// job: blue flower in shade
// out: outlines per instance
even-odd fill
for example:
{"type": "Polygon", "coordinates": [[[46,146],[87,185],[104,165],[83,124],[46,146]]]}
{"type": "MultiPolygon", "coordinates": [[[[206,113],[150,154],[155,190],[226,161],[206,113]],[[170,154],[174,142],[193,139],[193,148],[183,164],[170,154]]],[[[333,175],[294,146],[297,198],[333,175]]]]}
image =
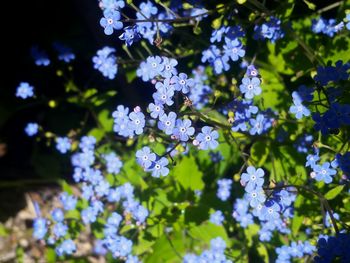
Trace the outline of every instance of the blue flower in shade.
{"type": "Polygon", "coordinates": [[[246,75],[250,78],[256,77],[260,74],[259,73],[255,66],[251,64],[252,65],[248,65],[247,68],[246,75]]]}
{"type": "Polygon", "coordinates": [[[150,148],[146,146],[136,152],[136,154],[137,162],[145,169],[150,168],[152,164],[156,159],[156,154],[151,152],[150,148]]]}
{"type": "Polygon", "coordinates": [[[224,25],[223,27],[220,27],[220,28],[213,31],[211,36],[210,41],[212,43],[217,42],[221,42],[223,37],[227,31],[227,29],[224,25]]]}
{"type": "Polygon", "coordinates": [[[152,176],[158,178],[161,176],[165,176],[168,175],[169,171],[169,169],[165,166],[167,166],[169,162],[167,158],[163,157],[156,161],[155,161],[153,165],[150,169],[152,172],[152,176]]]}
{"type": "Polygon", "coordinates": [[[139,41],[141,38],[141,36],[138,30],[138,26],[136,25],[132,26],[129,26],[124,28],[124,30],[125,32],[120,35],[119,38],[119,39],[124,40],[127,46],[130,46],[135,42],[139,41]]]}
{"type": "Polygon", "coordinates": [[[137,208],[133,210],[133,216],[138,223],[144,223],[149,214],[148,210],[144,207],[142,205],[138,205],[140,206],[137,206],[137,208]]]}
{"type": "Polygon", "coordinates": [[[114,29],[118,30],[122,28],[123,28],[123,23],[119,21],[121,17],[120,13],[119,11],[111,10],[105,10],[104,12],[104,16],[100,21],[100,25],[104,28],[104,32],[106,35],[110,35],[112,34],[114,29]]]}
{"type": "Polygon", "coordinates": [[[188,141],[189,137],[193,135],[195,131],[193,127],[191,127],[191,123],[192,124],[190,120],[186,119],[185,120],[177,119],[176,121],[176,125],[173,131],[173,134],[181,141],[188,141]]]}
{"type": "Polygon", "coordinates": [[[167,115],[168,114],[162,114],[164,115],[160,116],[158,124],[158,128],[163,131],[168,135],[171,135],[173,132],[175,125],[177,116],[175,112],[171,112],[167,115]]]}
{"type": "Polygon", "coordinates": [[[37,239],[42,239],[44,238],[46,234],[48,229],[47,228],[47,223],[46,219],[42,218],[35,218],[33,224],[33,237],[37,239]]]}
{"type": "Polygon", "coordinates": [[[106,224],[111,225],[115,227],[119,227],[120,224],[123,218],[122,217],[122,216],[115,212],[114,212],[108,217],[107,222],[108,223],[106,224]]]}
{"type": "Polygon", "coordinates": [[[241,177],[241,181],[240,181],[243,186],[245,186],[245,190],[248,192],[250,192],[257,188],[261,188],[264,182],[264,173],[263,169],[260,168],[256,169],[255,167],[251,166],[250,165],[247,169],[247,173],[242,173],[241,177]]]}
{"type": "Polygon", "coordinates": [[[16,97],[19,97],[23,99],[24,99],[35,96],[34,95],[34,89],[33,87],[28,84],[30,83],[25,82],[21,82],[17,88],[16,93],[16,97]]]}
{"type": "Polygon", "coordinates": [[[346,15],[346,22],[347,20],[346,27],[349,31],[350,30],[350,13],[346,15]]]}
{"type": "Polygon", "coordinates": [[[210,215],[210,217],[209,221],[214,224],[218,225],[222,225],[223,220],[224,222],[224,217],[222,211],[218,210],[219,211],[216,211],[210,215]]]}
{"type": "Polygon", "coordinates": [[[141,13],[138,12],[137,14],[137,18],[140,19],[145,19],[145,17],[149,18],[153,15],[156,15],[158,11],[158,9],[152,2],[148,1],[146,2],[142,2],[139,6],[139,10],[140,8],[141,13]]]}
{"type": "Polygon", "coordinates": [[[38,50],[40,49],[36,46],[31,48],[31,55],[35,61],[35,64],[38,66],[48,66],[50,63],[50,61],[46,52],[42,50],[38,50]]]}
{"type": "Polygon", "coordinates": [[[75,56],[71,49],[71,48],[68,47],[56,42],[56,43],[53,44],[53,46],[58,53],[58,59],[67,63],[75,59],[75,56]]]}
{"type": "Polygon", "coordinates": [[[205,150],[210,149],[215,149],[219,144],[217,141],[219,135],[217,131],[213,130],[213,128],[208,126],[204,126],[203,128],[202,126],[201,132],[196,137],[199,147],[199,149],[205,150]]]}
{"type": "Polygon", "coordinates": [[[294,116],[298,119],[302,119],[304,115],[305,117],[310,116],[311,113],[310,110],[303,105],[300,100],[293,100],[294,104],[294,105],[291,106],[289,110],[292,113],[296,115],[294,116]]]}
{"type": "Polygon", "coordinates": [[[39,129],[39,125],[36,123],[28,123],[26,127],[25,126],[25,131],[27,135],[31,137],[32,136],[36,135],[37,134],[39,129]]]}
{"type": "Polygon", "coordinates": [[[159,104],[150,103],[148,107],[148,109],[150,112],[151,117],[156,119],[157,118],[164,114],[164,108],[162,104],[158,103],[159,104]]]}
{"type": "Polygon", "coordinates": [[[210,63],[211,63],[218,57],[219,57],[221,52],[220,51],[215,45],[211,45],[209,48],[209,49],[203,51],[202,54],[201,62],[203,63],[207,61],[210,63]]]}
{"type": "Polygon", "coordinates": [[[56,247],[55,251],[58,256],[69,255],[73,254],[76,250],[76,246],[74,242],[70,239],[66,240],[64,240],[60,245],[56,247]]]}
{"type": "Polygon", "coordinates": [[[181,73],[177,76],[173,76],[171,80],[174,84],[174,86],[175,90],[180,91],[182,91],[182,93],[187,94],[194,85],[194,80],[191,78],[188,79],[186,74],[185,73],[181,73]]]}
{"type": "Polygon", "coordinates": [[[163,60],[164,68],[161,74],[163,78],[169,78],[169,80],[172,76],[176,76],[177,75],[177,71],[175,67],[177,66],[178,62],[176,59],[171,58],[163,57],[163,60]]]}
{"type": "Polygon", "coordinates": [[[240,90],[244,95],[246,99],[251,99],[255,96],[261,94],[260,80],[257,77],[249,78],[246,77],[242,79],[242,83],[240,86],[240,90]]]}
{"type": "Polygon", "coordinates": [[[225,54],[226,55],[231,58],[232,61],[237,61],[240,57],[244,57],[245,53],[245,51],[242,46],[242,45],[238,39],[235,39],[231,40],[227,38],[225,38],[225,43],[227,43],[223,46],[225,54]]]}
{"type": "Polygon", "coordinates": [[[100,71],[103,75],[104,76],[109,78],[110,79],[114,79],[116,74],[117,74],[118,69],[117,60],[113,52],[115,52],[115,49],[109,47],[105,47],[97,51],[97,55],[92,58],[92,60],[94,64],[94,68],[100,71]]]}
{"type": "Polygon", "coordinates": [[[315,165],[313,168],[313,169],[316,174],[315,179],[318,181],[323,181],[327,184],[331,183],[333,179],[332,176],[336,174],[336,170],[331,168],[330,167],[330,163],[328,162],[326,162],[321,165],[315,165]]]}
{"type": "Polygon", "coordinates": [[[67,153],[67,151],[69,151],[71,147],[71,143],[68,137],[58,137],[56,140],[56,149],[63,154],[67,153]]]}
{"type": "Polygon", "coordinates": [[[298,89],[298,91],[293,91],[292,94],[293,100],[299,100],[301,102],[305,102],[303,101],[309,102],[313,100],[313,96],[314,90],[313,88],[309,88],[304,85],[301,85],[298,89]]]}

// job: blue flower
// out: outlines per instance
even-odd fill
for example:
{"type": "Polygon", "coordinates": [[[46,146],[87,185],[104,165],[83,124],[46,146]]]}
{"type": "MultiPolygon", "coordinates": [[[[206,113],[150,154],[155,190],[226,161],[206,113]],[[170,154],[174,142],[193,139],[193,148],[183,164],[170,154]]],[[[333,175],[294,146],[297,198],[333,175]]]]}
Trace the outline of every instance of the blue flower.
{"type": "Polygon", "coordinates": [[[189,140],[189,136],[191,136],[193,135],[195,131],[193,127],[191,127],[191,123],[192,124],[190,120],[186,119],[185,120],[177,119],[176,121],[176,125],[173,131],[173,134],[181,141],[187,141],[189,140]]]}
{"type": "Polygon", "coordinates": [[[309,102],[313,100],[313,96],[314,90],[313,88],[309,88],[304,85],[301,85],[298,89],[298,91],[293,91],[292,94],[293,100],[299,100],[301,102],[305,102],[303,101],[309,102]]]}
{"type": "Polygon", "coordinates": [[[38,66],[48,66],[50,63],[50,61],[46,52],[42,50],[38,50],[40,49],[36,46],[31,48],[31,54],[35,61],[35,64],[38,66]]]}
{"type": "Polygon", "coordinates": [[[175,126],[177,116],[175,112],[171,112],[167,115],[168,114],[164,114],[159,118],[158,127],[159,129],[165,132],[165,134],[170,135],[172,134],[175,126]]]}
{"type": "Polygon", "coordinates": [[[251,166],[250,165],[247,169],[247,173],[242,173],[241,177],[241,181],[240,181],[243,186],[245,186],[245,190],[248,192],[252,192],[254,189],[262,187],[262,186],[264,182],[264,173],[263,169],[260,168],[256,169],[255,167],[251,166]]]}
{"type": "Polygon", "coordinates": [[[23,99],[24,99],[35,96],[34,95],[34,89],[33,87],[28,84],[30,83],[25,82],[21,82],[17,88],[16,93],[16,97],[19,97],[23,99]]]}
{"type": "Polygon", "coordinates": [[[156,154],[151,152],[150,148],[146,146],[136,152],[137,162],[145,169],[149,168],[156,159],[156,154]]]}
{"type": "Polygon", "coordinates": [[[246,199],[250,202],[250,206],[254,208],[258,206],[260,204],[264,203],[266,199],[263,189],[261,187],[257,187],[250,191],[249,191],[246,196],[246,199]]]}
{"type": "Polygon", "coordinates": [[[219,179],[217,183],[218,185],[217,196],[220,200],[225,201],[230,197],[231,186],[233,181],[230,179],[219,179]]]}
{"type": "Polygon", "coordinates": [[[31,137],[37,134],[39,129],[39,125],[36,123],[28,123],[26,127],[25,126],[25,131],[27,135],[31,137]]]}
{"type": "Polygon", "coordinates": [[[181,73],[177,76],[173,76],[171,80],[174,84],[174,86],[175,90],[180,91],[182,91],[182,93],[187,94],[194,85],[194,80],[191,78],[188,79],[186,74],[185,73],[181,73]]]}
{"type": "Polygon", "coordinates": [[[350,13],[346,15],[346,22],[347,20],[346,27],[349,31],[350,30],[350,13]]]}
{"type": "Polygon", "coordinates": [[[67,232],[68,228],[69,227],[61,222],[59,222],[54,225],[52,230],[55,236],[58,238],[65,236],[67,232]]]}
{"type": "Polygon", "coordinates": [[[255,96],[261,94],[260,80],[256,77],[254,77],[251,79],[246,77],[242,79],[242,83],[240,86],[240,91],[244,94],[246,99],[251,99],[255,96]]]}
{"type": "Polygon", "coordinates": [[[211,36],[210,41],[212,43],[217,42],[221,42],[222,39],[224,35],[227,31],[227,29],[224,25],[223,27],[220,27],[220,28],[213,31],[211,36]]]}
{"type": "Polygon", "coordinates": [[[71,143],[68,137],[58,137],[56,140],[56,149],[63,154],[67,153],[67,151],[71,149],[71,143]]]}
{"type": "Polygon", "coordinates": [[[115,52],[115,49],[108,47],[104,47],[104,48],[97,51],[97,55],[92,58],[93,64],[94,62],[94,68],[100,71],[103,75],[104,76],[109,78],[110,79],[114,79],[118,69],[117,63],[117,60],[114,54],[111,53],[115,52]]]}
{"type": "Polygon", "coordinates": [[[141,112],[131,112],[129,115],[129,117],[131,121],[130,123],[131,127],[137,135],[139,135],[143,133],[143,129],[145,125],[145,115],[141,112]]]}
{"type": "Polygon", "coordinates": [[[219,144],[217,141],[219,135],[217,131],[213,130],[213,128],[208,126],[205,126],[200,130],[203,131],[196,136],[196,140],[197,140],[199,145],[198,147],[203,150],[212,149],[212,150],[216,148],[219,144]]]}
{"type": "Polygon", "coordinates": [[[224,71],[228,71],[230,69],[230,65],[228,64],[229,58],[227,55],[222,55],[224,56],[220,56],[216,57],[212,63],[212,64],[214,67],[214,73],[216,74],[220,74],[224,71]]]}
{"type": "Polygon", "coordinates": [[[260,114],[259,113],[256,117],[256,119],[250,119],[251,130],[250,128],[249,133],[252,135],[258,134],[262,134],[265,129],[264,128],[264,123],[265,119],[264,115],[260,114]]]}
{"type": "Polygon", "coordinates": [[[123,166],[122,162],[121,162],[119,157],[114,153],[110,153],[110,154],[104,156],[105,162],[106,160],[107,172],[110,173],[117,174],[120,172],[120,168],[123,166]]]}
{"type": "Polygon", "coordinates": [[[75,59],[75,56],[71,49],[72,48],[70,48],[59,43],[54,43],[53,46],[59,54],[58,55],[58,59],[67,63],[71,62],[70,61],[75,59]]]}
{"type": "Polygon", "coordinates": [[[313,169],[316,174],[315,178],[317,182],[318,181],[323,181],[327,184],[331,183],[333,179],[332,176],[336,174],[336,170],[330,168],[330,163],[328,162],[326,162],[321,165],[315,165],[313,168],[313,169]]]}
{"type": "Polygon", "coordinates": [[[157,118],[164,114],[164,108],[162,104],[158,103],[159,104],[150,103],[148,107],[148,109],[151,113],[150,112],[151,117],[156,119],[157,118]]]}
{"type": "Polygon", "coordinates": [[[69,255],[73,254],[76,250],[76,246],[74,242],[70,239],[66,240],[64,240],[60,245],[56,247],[55,251],[58,256],[69,255]]]}
{"type": "Polygon", "coordinates": [[[52,219],[57,222],[62,222],[64,219],[64,214],[62,210],[58,208],[54,209],[51,213],[52,219]]]}
{"type": "Polygon", "coordinates": [[[219,211],[216,211],[210,215],[210,217],[209,221],[214,224],[218,225],[222,225],[223,220],[224,222],[224,217],[222,211],[218,210],[219,211]]]}
{"type": "Polygon", "coordinates": [[[99,4],[100,8],[104,10],[119,10],[125,7],[125,2],[122,0],[101,0],[99,4]]]}
{"type": "Polygon", "coordinates": [[[33,237],[37,239],[42,239],[44,238],[46,234],[48,229],[47,228],[47,223],[46,219],[42,218],[35,218],[33,224],[33,237]]]}
{"type": "Polygon", "coordinates": [[[318,154],[312,155],[313,154],[308,154],[306,160],[307,158],[307,161],[305,165],[305,167],[311,166],[310,167],[313,169],[316,164],[316,162],[320,159],[318,154]]]}
{"type": "Polygon", "coordinates": [[[163,157],[162,156],[159,160],[155,161],[153,166],[152,166],[150,170],[152,171],[152,176],[158,178],[161,176],[165,176],[168,175],[169,171],[169,169],[165,166],[167,166],[169,162],[167,158],[163,157]]]}
{"type": "Polygon", "coordinates": [[[81,218],[84,223],[85,224],[92,223],[96,221],[97,219],[97,211],[92,207],[87,207],[87,208],[81,211],[81,218]]]}
{"type": "Polygon", "coordinates": [[[85,150],[94,150],[96,142],[96,138],[95,137],[90,135],[91,136],[83,136],[81,139],[79,144],[79,148],[84,151],[85,150]]]}
{"type": "Polygon", "coordinates": [[[136,209],[134,209],[133,214],[133,216],[138,223],[138,224],[143,223],[144,223],[149,214],[148,210],[144,207],[142,205],[138,205],[136,209]]]}
{"type": "Polygon", "coordinates": [[[119,39],[124,40],[127,46],[130,46],[135,42],[139,41],[141,38],[137,24],[133,26],[129,26],[124,28],[124,30],[125,32],[120,35],[119,38],[119,39]]]}
{"type": "Polygon", "coordinates": [[[169,80],[172,76],[176,76],[177,74],[177,69],[175,67],[177,66],[178,62],[176,59],[171,58],[163,57],[163,60],[164,68],[161,74],[163,78],[169,78],[169,80]]]}
{"type": "Polygon", "coordinates": [[[158,75],[162,75],[161,74],[164,69],[164,65],[162,62],[162,58],[158,56],[151,56],[146,59],[148,69],[147,70],[149,73],[149,78],[152,79],[158,75]]]}
{"type": "Polygon", "coordinates": [[[266,202],[264,207],[263,208],[263,215],[264,219],[268,221],[272,221],[280,217],[279,213],[281,209],[279,205],[275,202],[271,201],[268,202],[266,202]]]}
{"type": "Polygon", "coordinates": [[[64,208],[64,210],[74,210],[76,206],[77,200],[77,198],[71,195],[68,195],[68,193],[64,192],[60,195],[60,200],[64,208]]]}
{"type": "Polygon", "coordinates": [[[108,217],[107,222],[108,225],[111,225],[115,227],[119,227],[120,224],[123,218],[122,217],[122,216],[115,212],[114,212],[108,217]]]}
{"type": "Polygon", "coordinates": [[[237,61],[240,57],[244,57],[245,53],[245,51],[242,46],[242,45],[238,39],[235,39],[231,40],[227,38],[225,38],[225,43],[227,43],[223,46],[225,54],[230,57],[232,61],[237,61]]]}
{"type": "Polygon", "coordinates": [[[123,28],[123,23],[119,21],[121,17],[120,13],[119,11],[111,10],[105,10],[103,14],[104,14],[104,16],[100,21],[100,25],[104,28],[104,32],[106,35],[110,35],[113,33],[113,29],[119,30],[119,29],[123,28]]]}
{"type": "Polygon", "coordinates": [[[153,98],[155,101],[155,103],[165,104],[169,106],[171,106],[174,102],[172,99],[174,95],[174,89],[173,85],[170,85],[170,81],[169,79],[165,79],[163,83],[161,82],[157,82],[156,87],[157,88],[157,92],[153,93],[153,98]]]}
{"type": "Polygon", "coordinates": [[[301,119],[304,116],[310,116],[311,113],[309,109],[304,106],[301,102],[302,101],[297,100],[293,100],[294,104],[295,105],[290,106],[290,107],[289,111],[294,114],[297,119],[301,119]]]}

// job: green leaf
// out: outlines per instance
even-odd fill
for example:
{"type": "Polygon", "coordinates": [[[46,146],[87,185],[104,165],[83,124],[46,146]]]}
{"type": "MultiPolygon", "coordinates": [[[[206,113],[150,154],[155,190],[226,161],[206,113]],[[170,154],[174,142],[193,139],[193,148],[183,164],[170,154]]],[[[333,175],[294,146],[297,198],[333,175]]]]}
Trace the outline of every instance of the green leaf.
{"type": "Polygon", "coordinates": [[[218,237],[222,237],[226,242],[230,242],[225,229],[223,226],[215,225],[211,223],[206,222],[198,226],[192,227],[189,231],[190,235],[192,238],[200,240],[208,244],[209,244],[211,239],[218,237]]]}
{"type": "Polygon", "coordinates": [[[50,247],[49,246],[46,250],[45,257],[46,255],[46,262],[51,263],[57,262],[56,261],[56,253],[54,249],[50,247]]]}
{"type": "Polygon", "coordinates": [[[259,141],[255,143],[254,143],[251,149],[251,156],[257,165],[258,166],[262,166],[265,162],[269,154],[269,147],[266,142],[263,142],[259,141]]]}
{"type": "Polygon", "coordinates": [[[265,245],[262,243],[260,241],[257,247],[257,250],[259,254],[264,260],[264,262],[267,262],[265,263],[269,262],[269,258],[267,249],[265,245]]]}
{"type": "Polygon", "coordinates": [[[186,189],[196,190],[200,190],[204,188],[204,183],[202,179],[203,174],[202,173],[199,169],[194,158],[192,156],[190,157],[184,157],[180,163],[173,169],[173,172],[174,176],[181,186],[186,189]]]}
{"type": "Polygon", "coordinates": [[[109,116],[111,116],[109,111],[107,110],[102,110],[98,115],[98,119],[100,122],[103,128],[107,131],[111,131],[113,127],[113,119],[109,116]]]}
{"type": "Polygon", "coordinates": [[[63,191],[66,192],[71,195],[73,194],[73,190],[71,186],[64,180],[60,180],[60,184],[62,188],[63,191]]]}
{"type": "Polygon", "coordinates": [[[302,224],[304,217],[300,215],[299,214],[297,211],[294,214],[294,216],[292,221],[292,225],[291,230],[292,228],[292,233],[295,237],[297,235],[300,228],[302,224]]]}
{"type": "Polygon", "coordinates": [[[332,200],[333,199],[340,194],[343,189],[345,185],[340,185],[338,186],[337,186],[329,191],[325,194],[325,198],[328,200],[332,200]]]}

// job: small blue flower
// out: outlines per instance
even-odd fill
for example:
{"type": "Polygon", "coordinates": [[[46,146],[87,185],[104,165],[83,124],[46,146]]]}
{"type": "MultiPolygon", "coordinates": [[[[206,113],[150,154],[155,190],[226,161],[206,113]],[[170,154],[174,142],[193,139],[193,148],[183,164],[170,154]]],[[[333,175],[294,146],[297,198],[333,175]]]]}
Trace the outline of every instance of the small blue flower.
{"type": "Polygon", "coordinates": [[[145,115],[141,112],[131,112],[129,115],[130,121],[131,119],[130,125],[133,125],[129,128],[132,128],[137,135],[139,135],[143,133],[143,129],[145,125],[145,115]]]}
{"type": "Polygon", "coordinates": [[[157,118],[164,114],[164,108],[162,104],[158,103],[159,104],[150,103],[148,107],[148,108],[151,113],[150,112],[151,117],[156,119],[157,118]]]}
{"type": "Polygon", "coordinates": [[[149,168],[156,159],[156,154],[151,152],[150,148],[146,146],[136,152],[137,162],[145,169],[149,168]]]}
{"type": "Polygon", "coordinates": [[[87,207],[87,208],[81,211],[81,215],[82,221],[86,224],[95,222],[97,219],[97,211],[92,207],[87,207]]]}
{"type": "Polygon", "coordinates": [[[293,100],[294,104],[294,105],[291,106],[289,110],[292,113],[296,115],[294,116],[298,119],[302,119],[304,115],[305,117],[310,116],[311,113],[309,109],[304,106],[301,102],[302,101],[297,100],[293,100]]]}
{"type": "Polygon", "coordinates": [[[185,73],[181,73],[177,76],[173,76],[171,80],[174,84],[174,86],[175,90],[180,91],[182,91],[182,93],[187,94],[194,85],[194,80],[191,78],[188,79],[186,74],[185,73]]]}
{"type": "Polygon", "coordinates": [[[210,41],[212,43],[217,42],[221,42],[221,41],[227,30],[228,29],[224,26],[222,27],[220,27],[220,28],[213,31],[211,36],[210,41]]]}
{"type": "Polygon", "coordinates": [[[240,86],[240,91],[244,94],[246,99],[251,99],[255,96],[261,94],[260,80],[256,77],[251,78],[253,79],[247,78],[246,77],[242,79],[242,83],[240,86]]]}
{"type": "Polygon", "coordinates": [[[251,166],[250,165],[247,169],[247,173],[242,173],[241,177],[241,181],[240,181],[243,186],[245,186],[245,190],[248,192],[252,192],[253,190],[257,188],[261,188],[264,182],[264,177],[263,179],[264,173],[263,169],[260,168],[256,169],[255,167],[251,166]]]}
{"type": "Polygon", "coordinates": [[[71,48],[65,46],[57,42],[53,44],[53,46],[59,54],[58,55],[58,59],[67,63],[75,59],[75,56],[71,49],[71,48]]]}
{"type": "Polygon", "coordinates": [[[141,38],[141,34],[140,36],[139,30],[137,25],[133,25],[135,26],[129,26],[124,28],[124,30],[125,32],[120,35],[119,38],[120,40],[124,40],[127,46],[131,46],[133,43],[139,41],[141,38]]]}
{"type": "Polygon", "coordinates": [[[105,10],[104,12],[104,16],[100,21],[100,25],[104,28],[104,32],[106,35],[110,35],[112,34],[114,29],[118,30],[122,28],[123,28],[123,23],[119,21],[121,17],[120,13],[119,11],[111,10],[105,10]]]}
{"type": "Polygon", "coordinates": [[[56,140],[56,149],[63,154],[67,153],[71,148],[71,143],[68,137],[58,137],[56,140]]]}
{"type": "Polygon", "coordinates": [[[159,129],[165,132],[165,134],[170,135],[172,134],[175,126],[177,116],[175,112],[169,112],[169,114],[164,114],[159,118],[158,127],[159,129]]]}
{"type": "Polygon", "coordinates": [[[333,179],[332,176],[336,174],[336,170],[331,168],[330,167],[330,163],[328,162],[326,162],[321,165],[315,165],[313,169],[316,174],[316,175],[315,179],[318,181],[323,181],[327,184],[331,183],[333,179]]]}
{"type": "Polygon", "coordinates": [[[158,56],[151,56],[146,59],[148,69],[147,70],[149,73],[149,78],[152,79],[158,75],[161,75],[163,70],[164,70],[164,65],[162,62],[162,58],[158,56]]]}
{"type": "Polygon", "coordinates": [[[46,234],[48,229],[47,228],[47,223],[46,219],[42,218],[39,217],[39,218],[34,219],[33,226],[33,237],[37,239],[42,239],[44,238],[46,234]]]}
{"type": "Polygon", "coordinates": [[[74,242],[70,239],[66,240],[64,240],[60,245],[56,247],[55,251],[58,256],[69,255],[73,254],[76,250],[76,246],[74,242]]]}
{"type": "Polygon", "coordinates": [[[164,69],[161,74],[163,78],[169,78],[169,80],[172,76],[176,76],[177,75],[177,71],[175,67],[177,66],[178,62],[176,59],[164,57],[163,58],[164,69]]]}
{"type": "Polygon", "coordinates": [[[231,40],[227,38],[225,38],[225,43],[227,43],[223,46],[225,54],[230,57],[232,61],[237,61],[240,57],[244,57],[245,53],[245,50],[244,50],[242,45],[238,39],[235,39],[231,40]]]}
{"type": "Polygon", "coordinates": [[[265,129],[264,130],[264,125],[265,119],[264,115],[260,114],[259,113],[256,117],[256,119],[250,119],[251,130],[250,128],[249,133],[252,135],[258,134],[262,134],[265,129]]]}
{"type": "Polygon", "coordinates": [[[64,214],[62,210],[58,208],[54,209],[51,213],[52,219],[57,222],[62,222],[64,219],[64,214]]]}
{"type": "Polygon", "coordinates": [[[186,119],[185,120],[177,119],[176,121],[176,125],[173,131],[173,133],[180,141],[184,141],[185,142],[189,140],[189,136],[191,136],[193,135],[195,131],[193,127],[191,127],[191,123],[192,124],[190,120],[186,119]]]}
{"type": "Polygon", "coordinates": [[[60,195],[60,200],[64,208],[64,210],[74,210],[76,206],[77,200],[77,198],[71,195],[68,195],[68,193],[64,192],[60,195]]]}
{"type": "Polygon", "coordinates": [[[118,174],[120,171],[120,169],[123,165],[123,163],[121,162],[119,157],[114,153],[110,153],[110,154],[104,156],[105,162],[106,160],[107,172],[109,173],[118,174]]]}
{"type": "Polygon", "coordinates": [[[26,127],[25,126],[25,131],[27,135],[31,137],[37,134],[39,129],[39,125],[36,123],[28,123],[26,127]]]}
{"type": "Polygon", "coordinates": [[[233,179],[219,179],[217,183],[218,185],[217,196],[220,200],[225,201],[230,197],[231,186],[233,181],[231,180],[233,179]]]}
{"type": "Polygon", "coordinates": [[[48,66],[50,63],[50,61],[46,52],[42,50],[38,50],[40,49],[36,46],[35,46],[31,48],[31,55],[35,61],[35,64],[38,66],[48,66]]]}
{"type": "Polygon", "coordinates": [[[250,206],[254,208],[258,206],[260,204],[264,203],[266,199],[263,189],[261,187],[257,187],[251,191],[248,192],[246,196],[247,200],[250,202],[250,206]]]}
{"type": "Polygon", "coordinates": [[[203,131],[196,136],[196,140],[197,140],[199,145],[199,149],[205,150],[210,149],[212,150],[216,148],[219,144],[217,141],[219,135],[217,131],[213,130],[213,128],[208,126],[205,126],[200,130],[203,131]]]}
{"type": "Polygon", "coordinates": [[[165,166],[167,166],[169,162],[167,158],[163,157],[162,156],[159,160],[155,161],[153,166],[151,168],[153,178],[154,177],[159,178],[160,176],[164,176],[168,175],[169,171],[169,169],[165,166]]]}
{"type": "Polygon", "coordinates": [[[34,89],[33,87],[28,84],[30,83],[25,82],[21,82],[17,88],[16,95],[16,97],[19,97],[23,99],[24,99],[35,96],[34,95],[34,89]]]}
{"type": "Polygon", "coordinates": [[[56,238],[57,236],[57,238],[64,237],[66,235],[68,228],[69,227],[61,222],[59,222],[54,225],[52,230],[56,238]]]}
{"type": "Polygon", "coordinates": [[[223,220],[224,222],[224,217],[222,211],[218,210],[219,211],[216,211],[210,215],[210,217],[209,221],[214,224],[218,225],[222,225],[223,220]]]}

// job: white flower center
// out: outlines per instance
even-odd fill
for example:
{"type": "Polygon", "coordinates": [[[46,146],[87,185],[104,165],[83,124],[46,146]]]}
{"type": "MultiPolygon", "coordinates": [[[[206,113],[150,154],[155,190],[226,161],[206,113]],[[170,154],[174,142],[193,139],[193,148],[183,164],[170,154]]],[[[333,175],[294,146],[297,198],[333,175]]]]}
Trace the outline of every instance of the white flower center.
{"type": "Polygon", "coordinates": [[[154,68],[158,65],[154,62],[151,64],[153,68],[154,68]]]}
{"type": "Polygon", "coordinates": [[[171,124],[171,122],[170,121],[166,121],[165,124],[166,126],[170,126],[171,124]]]}
{"type": "Polygon", "coordinates": [[[160,107],[158,106],[156,106],[155,109],[156,111],[160,111],[160,107]]]}
{"type": "Polygon", "coordinates": [[[268,211],[268,213],[272,214],[273,213],[273,209],[271,208],[269,208],[268,211]]]}
{"type": "Polygon", "coordinates": [[[155,169],[159,170],[161,167],[159,164],[156,164],[155,167],[155,169]]]}
{"type": "Polygon", "coordinates": [[[232,51],[233,53],[237,53],[237,48],[233,48],[232,51]]]}
{"type": "Polygon", "coordinates": [[[186,81],[182,79],[182,80],[179,81],[180,84],[183,85],[187,82],[186,81]]]}
{"type": "Polygon", "coordinates": [[[171,66],[170,65],[166,65],[165,69],[166,67],[166,70],[170,70],[171,68],[171,66]]]}
{"type": "Polygon", "coordinates": [[[187,130],[183,127],[179,129],[181,130],[180,131],[183,133],[187,130]]]}
{"type": "Polygon", "coordinates": [[[324,168],[321,172],[323,175],[327,174],[327,172],[324,168]]]}
{"type": "Polygon", "coordinates": [[[257,197],[257,193],[253,192],[252,195],[253,198],[256,198],[257,197]]]}
{"type": "Polygon", "coordinates": [[[205,136],[205,140],[208,141],[212,140],[211,139],[211,137],[212,136],[209,135],[205,136]]]}
{"type": "Polygon", "coordinates": [[[137,125],[140,124],[140,120],[135,120],[135,124],[137,125]]]}
{"type": "Polygon", "coordinates": [[[254,175],[252,175],[251,178],[252,181],[255,181],[256,180],[256,176],[254,175]]]}
{"type": "Polygon", "coordinates": [[[254,85],[251,84],[247,85],[247,88],[250,90],[254,89],[253,88],[253,86],[254,85]]]}

